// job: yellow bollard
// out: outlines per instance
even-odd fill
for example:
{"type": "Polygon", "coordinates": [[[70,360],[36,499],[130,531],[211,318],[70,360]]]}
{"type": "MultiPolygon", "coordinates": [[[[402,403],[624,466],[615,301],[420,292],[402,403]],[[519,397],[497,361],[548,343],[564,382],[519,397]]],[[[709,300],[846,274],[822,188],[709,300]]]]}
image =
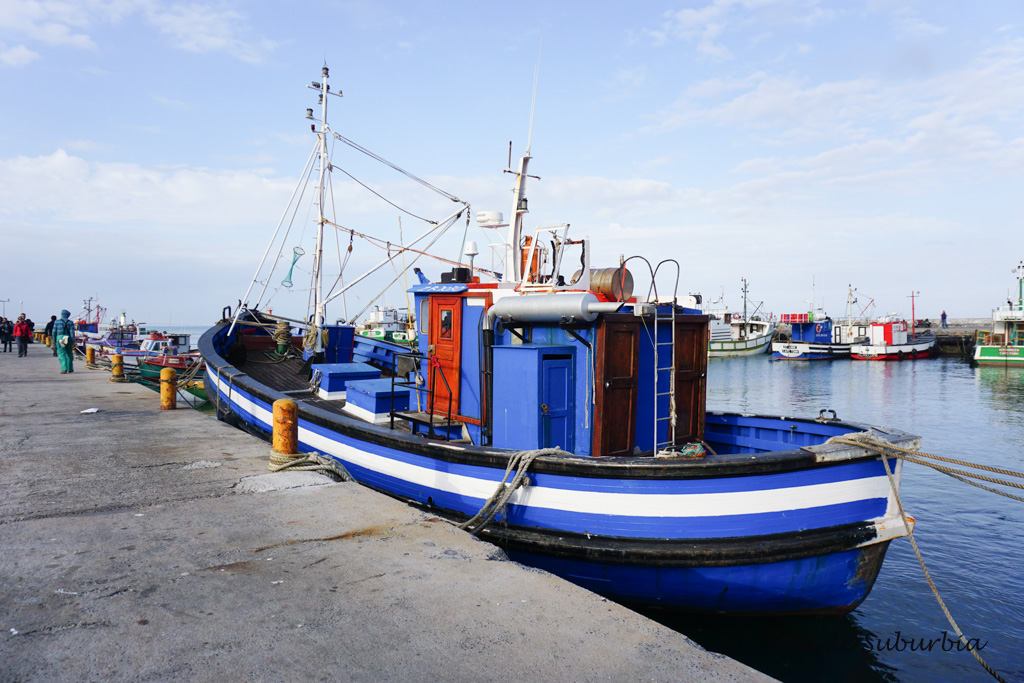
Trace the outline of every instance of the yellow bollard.
{"type": "Polygon", "coordinates": [[[116,382],[123,382],[125,379],[123,361],[123,356],[119,354],[114,354],[111,358],[111,363],[112,375],[109,381],[116,382]]]}
{"type": "Polygon", "coordinates": [[[172,410],[176,409],[177,382],[177,373],[175,369],[170,367],[161,369],[160,376],[160,382],[161,410],[172,410]]]}
{"type": "Polygon", "coordinates": [[[273,451],[288,455],[298,454],[298,438],[297,403],[290,399],[278,399],[273,404],[273,451]]]}
{"type": "Polygon", "coordinates": [[[86,361],[87,365],[95,365],[95,348],[91,346],[87,346],[86,351],[86,361]]]}

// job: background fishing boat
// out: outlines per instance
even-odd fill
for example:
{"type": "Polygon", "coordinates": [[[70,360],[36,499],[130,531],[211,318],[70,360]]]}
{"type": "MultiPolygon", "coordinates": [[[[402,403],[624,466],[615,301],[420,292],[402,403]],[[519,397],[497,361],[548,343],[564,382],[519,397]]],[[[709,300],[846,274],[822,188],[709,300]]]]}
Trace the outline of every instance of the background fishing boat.
{"type": "Polygon", "coordinates": [[[760,312],[763,302],[754,307],[754,311],[748,315],[748,280],[742,279],[743,312],[714,314],[711,320],[708,351],[710,357],[723,357],[756,355],[766,352],[769,348],[776,331],[776,324],[760,312]]]}
{"type": "MultiPolygon", "coordinates": [[[[790,326],[790,339],[772,342],[772,358],[788,360],[820,360],[849,358],[853,344],[868,342],[870,321],[853,318],[853,305],[858,302],[854,297],[855,290],[851,286],[848,290],[846,321],[834,321],[819,308],[817,314],[813,311],[796,314],[782,314],[779,321],[790,326]]],[[[862,316],[871,303],[860,312],[862,316]]],[[[812,287],[812,303],[814,298],[812,287]]]]}
{"type": "Polygon", "coordinates": [[[992,319],[991,331],[978,331],[973,358],[974,362],[980,365],[986,365],[1010,367],[1024,367],[1024,261],[1021,261],[1016,269],[1018,288],[1017,303],[1015,307],[1012,298],[1008,300],[1006,306],[993,310],[992,319]]]}
{"type": "Polygon", "coordinates": [[[923,334],[908,334],[908,323],[904,320],[881,320],[869,324],[869,339],[866,343],[854,344],[851,348],[851,357],[856,360],[913,360],[932,356],[936,343],[935,335],[929,331],[923,334]]]}

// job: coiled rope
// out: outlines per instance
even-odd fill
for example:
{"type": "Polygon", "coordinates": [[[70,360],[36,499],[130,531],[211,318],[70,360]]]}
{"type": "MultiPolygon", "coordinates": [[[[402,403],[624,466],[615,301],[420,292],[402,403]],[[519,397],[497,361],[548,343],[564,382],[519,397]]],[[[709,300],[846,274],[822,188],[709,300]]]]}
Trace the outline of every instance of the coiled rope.
{"type": "Polygon", "coordinates": [[[516,490],[522,486],[529,485],[527,473],[530,466],[536,458],[551,455],[570,455],[558,448],[547,448],[538,450],[520,451],[510,457],[504,475],[497,488],[478,513],[468,520],[457,527],[466,530],[473,535],[477,535],[507,503],[516,490]],[[511,482],[507,483],[510,475],[513,470],[517,471],[511,482]]]}
{"type": "Polygon", "coordinates": [[[289,346],[291,339],[291,325],[286,321],[278,321],[277,326],[271,335],[274,341],[279,345],[289,346]]]}
{"type": "Polygon", "coordinates": [[[311,350],[315,348],[316,344],[317,334],[319,331],[319,327],[313,324],[310,324],[303,337],[303,345],[305,349],[311,350]]]}
{"type": "MultiPolygon", "coordinates": [[[[961,465],[1024,478],[1024,474],[928,454],[896,446],[889,442],[873,437],[867,432],[831,437],[826,443],[838,443],[862,447],[870,451],[875,451],[880,455],[903,522],[908,532],[908,537],[924,575],[941,609],[961,642],[979,664],[995,679],[1001,683],[1007,683],[980,655],[965,636],[948,609],[932,579],[915,539],[913,530],[906,515],[888,460],[888,456],[913,462],[918,462],[948,474],[945,470],[949,469],[926,462],[915,456],[926,457],[961,465]]],[[[971,473],[957,472],[991,481],[992,479],[971,473]]],[[[992,489],[987,489],[1014,498],[1020,498],[992,489]]],[[[950,474],[956,478],[963,480],[959,476],[950,474]]]]}
{"type": "Polygon", "coordinates": [[[315,471],[341,481],[355,481],[345,467],[338,461],[315,452],[295,455],[287,455],[272,451],[268,468],[272,473],[286,470],[301,471],[315,471]]]}

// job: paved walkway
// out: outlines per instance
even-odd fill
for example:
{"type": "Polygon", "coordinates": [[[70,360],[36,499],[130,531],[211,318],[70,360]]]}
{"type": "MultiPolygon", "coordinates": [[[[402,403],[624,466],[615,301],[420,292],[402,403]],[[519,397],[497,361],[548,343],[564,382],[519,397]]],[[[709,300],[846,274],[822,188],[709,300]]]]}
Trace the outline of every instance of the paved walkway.
{"type": "Polygon", "coordinates": [[[316,474],[267,474],[270,445],[193,410],[159,411],[158,395],[140,386],[109,383],[107,374],[76,364],[76,373],[62,376],[50,350],[33,343],[26,359],[0,352],[0,652],[0,680],[186,679],[191,680],[766,680],[760,674],[723,656],[706,652],[681,635],[551,575],[507,561],[501,551],[421,511],[352,483],[338,484],[316,474]]]}

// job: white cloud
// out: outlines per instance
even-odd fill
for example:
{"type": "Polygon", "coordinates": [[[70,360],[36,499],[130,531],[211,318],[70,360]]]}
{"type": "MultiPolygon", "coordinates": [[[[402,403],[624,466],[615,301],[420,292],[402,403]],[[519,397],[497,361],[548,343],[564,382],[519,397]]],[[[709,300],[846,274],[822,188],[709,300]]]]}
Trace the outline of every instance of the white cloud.
{"type": "MultiPolygon", "coordinates": [[[[277,46],[273,41],[249,35],[251,31],[243,13],[220,4],[168,4],[153,0],[78,0],[74,2],[27,0],[5,0],[0,6],[0,31],[49,47],[65,47],[94,50],[98,46],[88,31],[99,26],[117,23],[135,14],[169,38],[175,47],[189,52],[200,53],[222,52],[245,62],[259,63],[277,46]]],[[[24,53],[15,53],[10,59],[24,58],[24,53]]]]}
{"type": "Polygon", "coordinates": [[[0,63],[8,67],[17,68],[25,66],[39,59],[40,55],[33,51],[23,45],[17,46],[0,52],[0,63]]]}
{"type": "Polygon", "coordinates": [[[198,53],[223,52],[246,62],[260,63],[275,46],[275,42],[264,39],[246,39],[242,36],[249,31],[244,15],[238,11],[195,4],[189,5],[178,4],[167,6],[155,4],[146,12],[148,21],[162,33],[170,38],[175,46],[186,51],[198,53]]]}
{"type": "Polygon", "coordinates": [[[698,52],[714,60],[725,60],[733,57],[733,52],[725,45],[727,38],[752,25],[759,28],[768,27],[768,33],[762,31],[756,39],[743,38],[744,45],[749,45],[752,40],[761,40],[768,36],[774,26],[792,24],[808,28],[835,18],[834,10],[819,8],[816,0],[713,0],[702,7],[689,7],[665,13],[661,27],[647,32],[656,45],[662,45],[672,40],[694,43],[698,52]]]}
{"type": "Polygon", "coordinates": [[[157,103],[167,108],[182,111],[191,109],[191,106],[187,103],[183,101],[170,98],[157,94],[152,94],[151,97],[157,103]]]}
{"type": "Polygon", "coordinates": [[[34,0],[7,0],[0,8],[0,30],[32,40],[48,46],[64,46],[87,49],[95,49],[95,44],[88,35],[79,31],[89,24],[89,3],[84,3],[80,6],[71,3],[59,2],[41,2],[34,0]]]}
{"type": "Polygon", "coordinates": [[[908,17],[902,22],[902,26],[905,33],[915,37],[932,37],[945,34],[948,30],[943,27],[931,23],[916,17],[908,17]]]}
{"type": "Polygon", "coordinates": [[[259,223],[280,210],[293,184],[251,171],[233,171],[178,167],[148,167],[127,163],[91,163],[60,149],[49,155],[37,157],[19,157],[0,161],[0,214],[10,223],[30,224],[34,217],[46,216],[48,221],[84,224],[121,225],[143,222],[192,231],[259,223]]]}

